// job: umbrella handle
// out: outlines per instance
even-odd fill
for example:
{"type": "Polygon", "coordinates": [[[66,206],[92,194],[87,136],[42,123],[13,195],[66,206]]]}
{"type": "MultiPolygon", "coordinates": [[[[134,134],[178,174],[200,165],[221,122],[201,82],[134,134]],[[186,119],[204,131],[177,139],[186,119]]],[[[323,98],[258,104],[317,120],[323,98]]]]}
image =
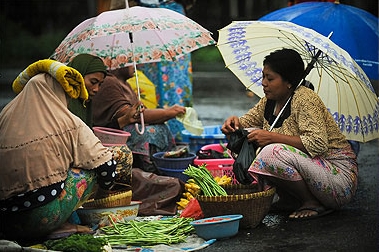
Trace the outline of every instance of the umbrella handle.
{"type": "Polygon", "coordinates": [[[144,118],[143,113],[140,113],[141,124],[142,128],[140,131],[138,124],[139,123],[135,123],[135,128],[138,134],[142,135],[143,133],[144,135],[145,127],[144,122],[144,118]]]}
{"type": "Polygon", "coordinates": [[[256,155],[258,155],[261,150],[261,147],[258,147],[256,151],[256,155]]]}
{"type": "MultiPolygon", "coordinates": [[[[137,68],[136,63],[134,56],[133,38],[133,36],[132,32],[129,32],[129,37],[131,44],[133,61],[133,65],[135,73],[136,82],[136,86],[138,93],[138,100],[141,101],[141,98],[139,84],[137,68]]],[[[138,124],[139,123],[135,123],[135,128],[138,134],[142,135],[144,133],[145,127],[144,122],[144,118],[143,113],[140,113],[141,124],[142,128],[140,131],[138,124]]]]}
{"type": "MultiPolygon", "coordinates": [[[[276,124],[279,118],[280,118],[286,107],[289,103],[292,97],[292,94],[287,100],[285,104],[282,108],[278,114],[276,118],[271,126],[268,131],[271,132],[274,127],[276,124]]],[[[256,156],[261,151],[261,147],[258,147],[256,151],[256,156]]]]}

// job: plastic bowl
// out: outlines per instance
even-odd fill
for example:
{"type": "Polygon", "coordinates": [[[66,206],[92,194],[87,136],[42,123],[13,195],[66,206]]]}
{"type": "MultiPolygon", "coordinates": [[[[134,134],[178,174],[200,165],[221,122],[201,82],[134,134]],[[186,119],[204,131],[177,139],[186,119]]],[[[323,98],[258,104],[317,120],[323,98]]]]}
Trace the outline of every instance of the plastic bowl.
{"type": "Polygon", "coordinates": [[[165,158],[162,156],[166,153],[164,152],[156,152],[158,153],[154,153],[152,157],[157,167],[162,167],[168,169],[184,169],[188,168],[189,164],[192,164],[194,159],[196,158],[196,154],[191,152],[187,154],[187,157],[179,158],[165,158]]]}
{"type": "Polygon", "coordinates": [[[96,208],[80,208],[76,210],[82,224],[89,225],[97,225],[101,223],[107,222],[109,218],[116,222],[129,220],[133,220],[138,215],[139,207],[142,202],[140,201],[131,201],[130,205],[122,206],[118,207],[96,208]]]}
{"type": "Polygon", "coordinates": [[[125,131],[111,128],[101,127],[93,127],[94,134],[97,136],[104,145],[109,146],[113,145],[114,146],[121,145],[125,145],[127,140],[131,135],[130,133],[125,131]]]}
{"type": "Polygon", "coordinates": [[[243,216],[241,215],[224,215],[222,216],[218,216],[207,218],[196,220],[190,223],[195,229],[198,236],[206,240],[213,239],[225,239],[233,236],[237,234],[239,229],[239,223],[243,216]]]}

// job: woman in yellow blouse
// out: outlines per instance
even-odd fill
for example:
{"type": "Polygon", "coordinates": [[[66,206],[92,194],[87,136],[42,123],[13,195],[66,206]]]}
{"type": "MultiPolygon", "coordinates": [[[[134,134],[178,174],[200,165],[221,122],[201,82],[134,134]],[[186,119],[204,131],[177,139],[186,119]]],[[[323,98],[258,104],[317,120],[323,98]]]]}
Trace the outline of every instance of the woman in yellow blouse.
{"type": "Polygon", "coordinates": [[[356,191],[358,173],[356,156],[349,143],[339,129],[333,118],[320,98],[312,89],[302,85],[296,88],[302,79],[304,72],[304,64],[300,56],[296,51],[289,49],[280,49],[268,55],[263,62],[263,73],[262,85],[265,96],[252,108],[244,115],[240,117],[234,116],[229,117],[222,126],[223,133],[227,135],[239,128],[260,128],[251,131],[248,135],[248,140],[256,143],[261,149],[249,169],[249,173],[256,179],[262,178],[269,184],[277,187],[278,194],[281,201],[289,196],[297,202],[299,207],[288,217],[292,219],[306,219],[318,217],[340,208],[352,199],[356,191]],[[286,102],[292,96],[291,100],[271,131],[269,129],[286,102]]]}

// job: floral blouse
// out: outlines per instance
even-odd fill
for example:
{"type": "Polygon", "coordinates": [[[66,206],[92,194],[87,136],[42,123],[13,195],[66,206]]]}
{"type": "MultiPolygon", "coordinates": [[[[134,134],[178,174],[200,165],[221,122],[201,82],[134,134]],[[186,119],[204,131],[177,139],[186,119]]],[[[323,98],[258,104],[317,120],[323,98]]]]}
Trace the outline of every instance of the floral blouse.
{"type": "MultiPolygon", "coordinates": [[[[318,95],[312,90],[301,85],[294,93],[290,104],[283,113],[281,117],[276,124],[272,131],[277,133],[294,136],[300,136],[302,143],[312,157],[326,155],[330,149],[337,149],[349,147],[349,143],[339,129],[334,119],[318,95]]],[[[239,118],[241,126],[245,128],[252,127],[258,127],[269,131],[271,125],[275,118],[273,114],[275,105],[275,101],[269,100],[264,96],[259,102],[244,115],[239,118]]]]}

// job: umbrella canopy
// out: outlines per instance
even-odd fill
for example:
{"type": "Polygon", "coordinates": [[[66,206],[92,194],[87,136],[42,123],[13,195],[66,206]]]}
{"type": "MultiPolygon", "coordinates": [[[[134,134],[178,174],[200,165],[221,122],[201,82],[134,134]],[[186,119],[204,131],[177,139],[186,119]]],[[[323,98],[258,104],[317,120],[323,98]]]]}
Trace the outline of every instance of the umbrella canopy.
{"type": "Polygon", "coordinates": [[[104,12],[97,16],[84,21],[71,31],[56,49],[51,58],[55,59],[63,63],[67,63],[76,55],[82,53],[88,53],[101,57],[109,69],[115,69],[135,64],[174,60],[183,55],[205,46],[215,44],[210,32],[194,21],[187,17],[181,14],[171,10],[163,8],[149,8],[136,6],[129,8],[104,12]]]}
{"type": "Polygon", "coordinates": [[[379,57],[378,42],[379,39],[378,18],[370,13],[358,8],[351,6],[337,3],[325,2],[308,2],[294,5],[294,6],[283,8],[268,14],[260,18],[261,21],[288,21],[312,29],[327,37],[332,30],[333,34],[331,40],[349,53],[352,57],[363,69],[370,79],[378,80],[379,57]]]}
{"type": "Polygon", "coordinates": [[[281,21],[236,21],[219,30],[219,40],[217,44],[226,65],[241,81],[246,87],[261,97],[264,95],[262,88],[262,73],[264,57],[274,50],[285,48],[292,48],[299,52],[307,66],[309,62],[315,62],[306,78],[315,86],[315,92],[319,95],[334,117],[343,134],[350,140],[365,142],[379,137],[379,101],[367,76],[350,55],[327,38],[312,30],[289,22],[281,21]]]}
{"type": "MultiPolygon", "coordinates": [[[[103,59],[106,66],[111,70],[128,66],[133,65],[136,73],[136,87],[139,100],[141,100],[141,96],[136,65],[138,64],[165,61],[172,61],[199,48],[209,45],[215,44],[210,32],[189,18],[177,12],[164,8],[150,8],[135,6],[130,8],[128,6],[124,9],[115,10],[104,12],[97,16],[84,21],[71,31],[56,49],[51,58],[67,64],[74,57],[79,54],[84,53],[92,54],[103,59]]],[[[142,112],[141,117],[142,130],[140,131],[136,123],[136,129],[138,133],[144,134],[144,118],[142,112]]]]}

